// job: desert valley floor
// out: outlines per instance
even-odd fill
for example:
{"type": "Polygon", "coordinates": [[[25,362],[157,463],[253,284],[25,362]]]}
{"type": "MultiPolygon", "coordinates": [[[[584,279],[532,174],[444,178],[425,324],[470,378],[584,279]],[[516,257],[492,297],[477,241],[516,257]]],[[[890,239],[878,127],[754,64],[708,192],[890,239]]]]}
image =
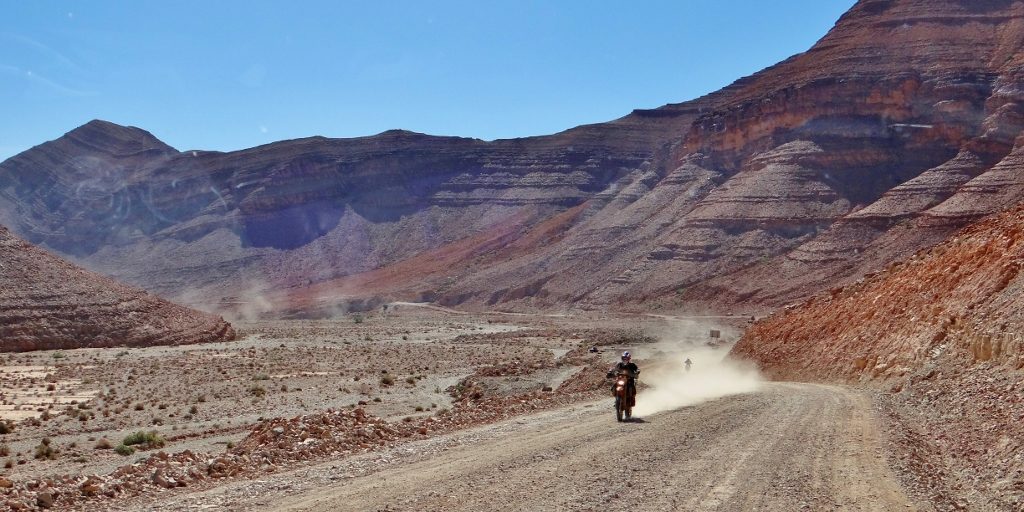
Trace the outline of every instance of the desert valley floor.
{"type": "MultiPolygon", "coordinates": [[[[899,473],[889,461],[900,451],[885,432],[892,426],[873,393],[844,387],[762,382],[754,369],[720,360],[751,317],[695,317],[576,315],[471,314],[403,302],[370,314],[347,315],[336,319],[239,323],[240,341],[186,346],[40,351],[3,356],[2,416],[21,420],[13,431],[0,437],[4,453],[0,479],[36,479],[67,506],[83,510],[200,510],[211,509],[380,510],[589,509],[626,504],[648,510],[915,510],[912,475],[899,473]],[[624,349],[633,350],[645,372],[635,421],[616,423],[607,393],[604,371],[624,349]],[[683,370],[686,357],[695,361],[693,372],[683,370]]],[[[26,506],[42,506],[35,495],[26,506]]],[[[6,504],[17,510],[17,495],[6,504]]]]}

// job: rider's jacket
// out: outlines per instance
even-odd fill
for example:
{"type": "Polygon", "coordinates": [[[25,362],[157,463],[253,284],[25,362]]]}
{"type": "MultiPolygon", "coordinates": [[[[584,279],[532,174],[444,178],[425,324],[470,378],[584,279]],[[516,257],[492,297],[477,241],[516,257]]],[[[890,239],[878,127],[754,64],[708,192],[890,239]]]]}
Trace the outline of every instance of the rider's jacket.
{"type": "Polygon", "coordinates": [[[635,363],[631,362],[627,363],[620,361],[614,366],[609,370],[609,374],[613,374],[617,373],[621,371],[625,372],[631,379],[636,377],[640,371],[638,367],[635,363]]]}

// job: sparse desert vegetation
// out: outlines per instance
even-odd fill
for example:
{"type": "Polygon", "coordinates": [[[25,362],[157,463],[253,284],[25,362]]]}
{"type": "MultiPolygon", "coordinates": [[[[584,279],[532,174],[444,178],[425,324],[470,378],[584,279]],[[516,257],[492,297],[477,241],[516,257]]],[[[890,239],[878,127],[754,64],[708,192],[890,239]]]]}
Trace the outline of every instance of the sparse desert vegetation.
{"type": "Polygon", "coordinates": [[[89,349],[0,355],[0,371],[5,376],[0,392],[0,432],[0,456],[5,463],[0,476],[18,481],[58,474],[101,475],[158,453],[218,453],[232,449],[260,425],[277,418],[290,418],[328,411],[362,411],[366,416],[402,426],[414,435],[426,435],[434,429],[422,421],[439,418],[453,426],[477,420],[465,412],[452,416],[460,401],[501,400],[531,393],[550,393],[564,381],[581,381],[574,374],[592,370],[578,359],[591,344],[623,346],[652,341],[636,333],[593,328],[616,323],[597,320],[563,321],[522,317],[453,315],[411,307],[403,314],[392,310],[388,317],[365,315],[358,323],[347,317],[332,321],[270,321],[239,325],[244,337],[238,342],[170,347],[89,349]]]}

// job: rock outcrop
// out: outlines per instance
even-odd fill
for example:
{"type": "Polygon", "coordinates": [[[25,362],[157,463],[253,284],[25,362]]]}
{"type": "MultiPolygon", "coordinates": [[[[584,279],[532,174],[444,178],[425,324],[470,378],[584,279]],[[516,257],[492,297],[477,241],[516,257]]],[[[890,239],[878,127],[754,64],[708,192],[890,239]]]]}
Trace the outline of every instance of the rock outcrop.
{"type": "Polygon", "coordinates": [[[466,307],[556,308],[561,307],[771,308],[863,275],[940,241],[969,222],[1024,200],[1024,178],[1020,170],[1023,84],[1024,4],[1001,0],[861,0],[810,50],[696,100],[633,113],[611,122],[580,127],[550,136],[488,142],[394,131],[357,139],[303,138],[230,153],[173,150],[143,131],[95,121],[0,164],[0,220],[30,241],[54,249],[91,268],[163,295],[214,310],[237,304],[239,312],[331,310],[336,307],[365,307],[383,299],[430,300],[466,307]]]}
{"type": "Polygon", "coordinates": [[[106,277],[81,269],[11,235],[6,228],[0,227],[0,352],[95,347],[169,345],[233,340],[236,332],[223,319],[170,303],[145,292],[122,285],[106,277]]]}

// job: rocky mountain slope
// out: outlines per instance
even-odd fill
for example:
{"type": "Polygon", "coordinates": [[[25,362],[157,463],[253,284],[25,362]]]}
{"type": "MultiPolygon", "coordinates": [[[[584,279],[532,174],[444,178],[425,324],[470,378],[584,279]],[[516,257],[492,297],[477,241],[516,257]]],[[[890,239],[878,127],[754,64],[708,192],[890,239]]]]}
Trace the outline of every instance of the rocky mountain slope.
{"type": "Polygon", "coordinates": [[[782,379],[852,382],[894,391],[890,399],[896,420],[910,433],[916,452],[905,461],[930,482],[929,489],[941,497],[946,489],[964,489],[972,499],[968,509],[1020,510],[1024,503],[1024,461],[1021,443],[1024,435],[1024,304],[1020,299],[1024,291],[1024,205],[969,226],[949,240],[849,286],[832,289],[796,307],[779,312],[751,327],[734,348],[735,355],[757,361],[769,374],[782,379]]]}
{"type": "Polygon", "coordinates": [[[167,302],[152,295],[120,284],[110,279],[76,267],[11,235],[6,228],[0,227],[0,352],[91,347],[171,345],[233,340],[236,332],[223,319],[167,302]]]}
{"type": "Polygon", "coordinates": [[[206,307],[308,312],[371,305],[382,299],[425,299],[466,307],[560,308],[565,307],[771,308],[856,278],[940,241],[972,221],[1024,199],[1020,146],[1024,4],[1002,0],[861,0],[811,49],[702,98],[548,136],[489,142],[395,131],[358,139],[303,138],[230,153],[173,150],[142,130],[96,121],[0,163],[0,219],[29,240],[65,254],[84,265],[170,297],[206,307]]]}
{"type": "Polygon", "coordinates": [[[869,276],[852,285],[834,288],[795,307],[787,308],[753,325],[736,346],[733,352],[762,361],[773,375],[780,378],[796,377],[830,381],[872,382],[887,385],[903,383],[922,368],[934,369],[937,361],[955,363],[956,367],[984,364],[1024,371],[1024,304],[1019,300],[1024,290],[1024,205],[1011,210],[976,223],[945,242],[869,276]]]}
{"type": "MultiPolygon", "coordinates": [[[[1016,139],[1021,127],[1017,76],[1023,6],[1006,2],[888,2],[860,2],[812,49],[724,89],[712,107],[695,120],[665,164],[667,176],[608,198],[608,205],[571,231],[549,259],[528,258],[516,277],[552,275],[545,288],[572,293],[587,301],[612,303],[635,302],[676,292],[684,303],[698,301],[729,306],[745,303],[780,305],[837,281],[848,280],[942,239],[967,222],[1022,200],[1016,139]],[[580,276],[607,275],[611,278],[592,286],[580,276]],[[563,263],[559,269],[544,270],[549,261],[563,263]]],[[[488,273],[477,287],[496,278],[488,273]]]]}
{"type": "MultiPolygon", "coordinates": [[[[394,131],[359,139],[307,139],[283,142],[234,153],[180,152],[170,149],[142,130],[95,121],[0,164],[0,210],[25,238],[67,255],[89,267],[170,296],[228,296],[250,289],[292,287],[377,268],[471,235],[506,228],[515,233],[592,196],[627,168],[641,166],[651,156],[648,132],[639,133],[626,121],[604,130],[580,128],[551,139],[530,139],[493,142],[394,131]]],[[[655,119],[654,124],[669,122],[672,116],[655,119]]]]}

